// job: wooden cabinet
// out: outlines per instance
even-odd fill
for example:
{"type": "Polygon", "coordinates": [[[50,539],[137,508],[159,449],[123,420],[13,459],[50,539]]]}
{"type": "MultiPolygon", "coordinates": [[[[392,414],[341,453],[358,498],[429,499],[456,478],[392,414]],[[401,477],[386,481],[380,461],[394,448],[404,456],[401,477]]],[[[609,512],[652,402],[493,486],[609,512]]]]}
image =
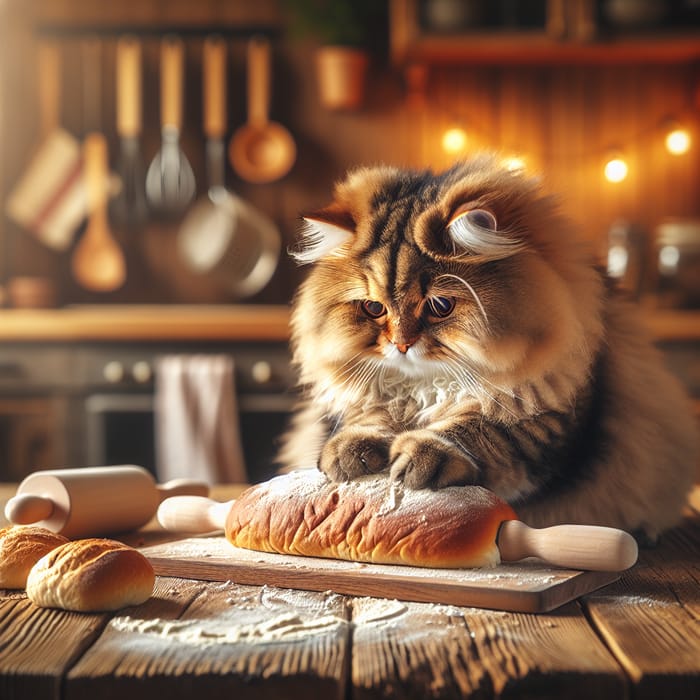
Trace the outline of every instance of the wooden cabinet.
{"type": "MultiPolygon", "coordinates": [[[[539,17],[522,23],[499,24],[488,17],[481,22],[472,17],[468,26],[438,29],[431,27],[425,12],[430,0],[390,0],[390,39],[392,60],[398,64],[416,62],[439,63],[544,64],[661,63],[700,60],[700,30],[696,14],[689,24],[681,25],[682,18],[677,18],[667,26],[623,31],[601,21],[601,4],[587,0],[543,0],[539,17]]],[[[515,3],[478,3],[483,7],[515,5],[515,3]]]]}

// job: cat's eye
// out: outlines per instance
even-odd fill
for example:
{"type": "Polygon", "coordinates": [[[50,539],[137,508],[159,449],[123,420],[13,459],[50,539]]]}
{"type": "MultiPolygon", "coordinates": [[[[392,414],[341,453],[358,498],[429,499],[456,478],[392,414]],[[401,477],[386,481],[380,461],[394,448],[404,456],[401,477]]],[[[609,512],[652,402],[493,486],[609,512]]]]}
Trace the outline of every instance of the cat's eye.
{"type": "Polygon", "coordinates": [[[456,301],[454,297],[432,296],[425,301],[430,314],[438,318],[445,318],[451,314],[455,307],[456,301]]]}
{"type": "Polygon", "coordinates": [[[360,305],[363,312],[369,317],[375,319],[379,318],[386,314],[386,307],[380,302],[372,300],[363,300],[360,305]]]}

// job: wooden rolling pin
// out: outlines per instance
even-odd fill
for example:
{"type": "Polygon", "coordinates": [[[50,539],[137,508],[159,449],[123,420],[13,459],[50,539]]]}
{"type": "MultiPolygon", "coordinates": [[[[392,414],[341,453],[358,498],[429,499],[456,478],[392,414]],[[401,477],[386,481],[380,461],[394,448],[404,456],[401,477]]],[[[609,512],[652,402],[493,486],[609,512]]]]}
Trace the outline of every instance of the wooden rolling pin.
{"type": "Polygon", "coordinates": [[[623,571],[637,561],[637,543],[629,533],[614,528],[582,525],[563,525],[534,529],[519,521],[514,511],[494,494],[479,487],[457,487],[447,490],[413,492],[396,505],[388,508],[386,498],[378,487],[370,487],[358,497],[351,484],[320,484],[314,491],[298,489],[307,476],[290,474],[277,477],[270,482],[253,486],[236,501],[218,502],[207,498],[182,496],[166,499],[159,507],[157,517],[163,528],[176,531],[203,532],[223,529],[228,540],[236,546],[264,551],[370,562],[456,568],[493,565],[501,561],[516,561],[533,556],[557,566],[596,571],[623,571]]]}
{"type": "Polygon", "coordinates": [[[5,516],[9,522],[19,525],[34,524],[73,539],[137,530],[154,516],[161,501],[168,497],[178,495],[207,496],[209,491],[207,484],[186,480],[173,480],[157,486],[152,475],[142,467],[125,465],[121,466],[97,467],[40,471],[32,473],[21,482],[15,495],[6,503],[5,516]]]}

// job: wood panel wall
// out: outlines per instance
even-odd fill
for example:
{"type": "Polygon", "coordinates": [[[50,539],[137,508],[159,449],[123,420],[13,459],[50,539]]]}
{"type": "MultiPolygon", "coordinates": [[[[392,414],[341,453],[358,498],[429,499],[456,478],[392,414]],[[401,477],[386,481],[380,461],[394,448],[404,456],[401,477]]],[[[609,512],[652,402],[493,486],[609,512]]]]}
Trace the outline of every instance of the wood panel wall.
{"type": "MultiPolygon", "coordinates": [[[[546,188],[561,195],[562,206],[601,252],[611,223],[621,217],[641,224],[651,237],[658,222],[667,217],[700,218],[700,106],[697,101],[700,72],[695,65],[566,66],[492,66],[458,65],[431,68],[423,106],[407,102],[403,75],[382,57],[374,58],[365,108],[354,113],[330,113],[319,107],[314,79],[313,46],[293,42],[284,33],[275,46],[273,118],[289,127],[297,141],[300,156],[292,173],[280,182],[262,186],[247,184],[228,171],[228,186],[275,218],[288,245],[292,241],[299,211],[327,202],[334,182],[351,166],[376,163],[442,168],[452,161],[440,145],[443,130],[456,123],[468,131],[468,150],[495,149],[525,157],[529,169],[540,175],[546,188]],[[680,119],[691,129],[695,145],[687,155],[673,157],[664,150],[662,124],[669,117],[680,119]],[[629,178],[620,184],[607,183],[601,174],[605,156],[613,145],[623,149],[630,166],[629,178]]],[[[209,24],[251,21],[283,24],[274,0],[252,3],[158,1],[95,3],[78,0],[37,0],[5,5],[0,53],[0,197],[3,201],[36,147],[39,124],[36,103],[35,56],[37,39],[31,28],[36,21],[115,22],[187,22],[209,24]]],[[[57,284],[60,302],[187,302],[228,300],[206,282],[183,269],[175,251],[176,228],[155,224],[142,232],[120,232],[122,244],[130,251],[131,273],[125,289],[108,295],[88,294],[71,280],[68,255],[49,251],[5,218],[0,219],[0,273],[5,281],[14,275],[35,274],[51,276],[57,284]]],[[[188,41],[187,106],[183,145],[199,176],[203,178],[200,91],[201,38],[188,41]]],[[[66,127],[78,136],[82,135],[80,56],[76,40],[63,41],[63,74],[67,88],[61,116],[66,127]]],[[[144,156],[147,163],[158,148],[157,41],[146,43],[144,156]]],[[[245,120],[244,43],[231,43],[229,113],[231,132],[245,120]]],[[[113,36],[104,43],[102,64],[104,128],[116,157],[113,90],[114,42],[113,36]]],[[[252,301],[286,301],[301,274],[285,259],[274,282],[252,301]]]]}

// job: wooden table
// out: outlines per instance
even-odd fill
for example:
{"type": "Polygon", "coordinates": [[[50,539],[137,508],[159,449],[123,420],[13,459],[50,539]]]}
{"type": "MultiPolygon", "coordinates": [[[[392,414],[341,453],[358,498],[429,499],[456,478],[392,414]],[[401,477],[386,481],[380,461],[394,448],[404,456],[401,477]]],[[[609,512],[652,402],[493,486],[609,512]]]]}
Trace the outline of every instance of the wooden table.
{"type": "MultiPolygon", "coordinates": [[[[158,577],[153,597],[143,605],[110,614],[83,614],[35,608],[22,592],[0,591],[0,698],[55,698],[76,699],[243,698],[488,698],[651,698],[700,698],[700,491],[696,491],[682,526],[666,534],[657,549],[642,551],[639,563],[616,582],[550,613],[537,615],[296,591],[287,589],[158,577]]],[[[152,525],[137,535],[132,544],[149,543],[160,535],[152,525]]],[[[235,494],[235,487],[213,492],[221,500],[235,494]]],[[[15,492],[13,487],[0,488],[0,501],[15,492]]]]}

